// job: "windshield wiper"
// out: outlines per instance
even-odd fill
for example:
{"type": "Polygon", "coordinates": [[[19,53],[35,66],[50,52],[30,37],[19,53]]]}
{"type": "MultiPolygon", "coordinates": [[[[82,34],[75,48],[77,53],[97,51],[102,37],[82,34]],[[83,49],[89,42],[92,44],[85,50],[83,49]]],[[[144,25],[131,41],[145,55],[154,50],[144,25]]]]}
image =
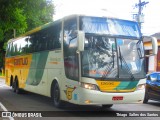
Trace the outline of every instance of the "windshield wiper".
{"type": "Polygon", "coordinates": [[[121,69],[122,67],[122,62],[123,62],[127,71],[130,75],[132,80],[135,80],[134,76],[131,71],[124,58],[121,53],[120,46],[119,48],[119,57],[121,64],[121,69]]]}

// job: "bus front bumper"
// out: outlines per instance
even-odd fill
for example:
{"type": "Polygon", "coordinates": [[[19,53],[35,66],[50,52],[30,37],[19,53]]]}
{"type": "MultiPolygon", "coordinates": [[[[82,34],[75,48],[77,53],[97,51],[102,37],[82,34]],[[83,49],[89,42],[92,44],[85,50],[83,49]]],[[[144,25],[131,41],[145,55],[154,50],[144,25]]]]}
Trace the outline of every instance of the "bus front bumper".
{"type": "Polygon", "coordinates": [[[101,92],[102,91],[91,90],[83,88],[79,88],[81,89],[81,94],[79,94],[79,104],[84,105],[94,105],[111,104],[115,104],[132,103],[138,103],[136,102],[141,103],[143,101],[145,92],[145,88],[144,90],[137,90],[133,92],[117,93],[101,92]]]}

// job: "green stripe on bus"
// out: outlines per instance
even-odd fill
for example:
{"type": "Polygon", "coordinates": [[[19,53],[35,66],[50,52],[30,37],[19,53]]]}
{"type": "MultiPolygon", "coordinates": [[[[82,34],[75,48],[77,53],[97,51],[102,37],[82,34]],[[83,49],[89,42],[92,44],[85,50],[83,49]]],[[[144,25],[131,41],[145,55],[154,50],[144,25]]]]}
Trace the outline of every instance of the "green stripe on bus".
{"type": "Polygon", "coordinates": [[[138,83],[138,81],[123,81],[114,89],[117,90],[125,90],[132,89],[136,87],[138,83]]]}
{"type": "Polygon", "coordinates": [[[26,84],[33,85],[35,86],[39,84],[42,79],[46,64],[49,52],[39,52],[41,53],[37,53],[33,54],[32,61],[29,72],[28,78],[26,82],[26,84]]]}

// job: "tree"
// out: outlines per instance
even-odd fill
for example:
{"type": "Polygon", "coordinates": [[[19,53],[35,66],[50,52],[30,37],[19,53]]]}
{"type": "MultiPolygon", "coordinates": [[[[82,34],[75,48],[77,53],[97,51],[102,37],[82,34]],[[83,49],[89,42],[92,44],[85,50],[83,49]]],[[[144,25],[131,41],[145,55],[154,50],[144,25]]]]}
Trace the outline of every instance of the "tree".
{"type": "Polygon", "coordinates": [[[23,2],[21,2],[20,6],[22,6],[22,10],[23,8],[25,14],[28,27],[27,30],[30,30],[40,25],[42,25],[53,20],[54,8],[52,0],[23,0],[23,2]]]}
{"type": "Polygon", "coordinates": [[[3,62],[3,58],[5,53],[6,44],[8,40],[14,37],[14,32],[12,31],[16,31],[16,35],[19,36],[19,35],[36,27],[44,24],[53,20],[54,8],[54,6],[52,0],[0,0],[0,41],[0,63],[3,62]]]}

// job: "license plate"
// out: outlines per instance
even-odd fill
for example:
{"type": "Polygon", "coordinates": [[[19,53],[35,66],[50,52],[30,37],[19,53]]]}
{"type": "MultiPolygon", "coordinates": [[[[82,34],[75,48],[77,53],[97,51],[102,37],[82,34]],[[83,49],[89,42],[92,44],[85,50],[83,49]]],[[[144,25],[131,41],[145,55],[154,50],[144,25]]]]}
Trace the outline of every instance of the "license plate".
{"type": "Polygon", "coordinates": [[[113,96],[112,99],[114,101],[116,101],[123,100],[123,96],[113,96]]]}

